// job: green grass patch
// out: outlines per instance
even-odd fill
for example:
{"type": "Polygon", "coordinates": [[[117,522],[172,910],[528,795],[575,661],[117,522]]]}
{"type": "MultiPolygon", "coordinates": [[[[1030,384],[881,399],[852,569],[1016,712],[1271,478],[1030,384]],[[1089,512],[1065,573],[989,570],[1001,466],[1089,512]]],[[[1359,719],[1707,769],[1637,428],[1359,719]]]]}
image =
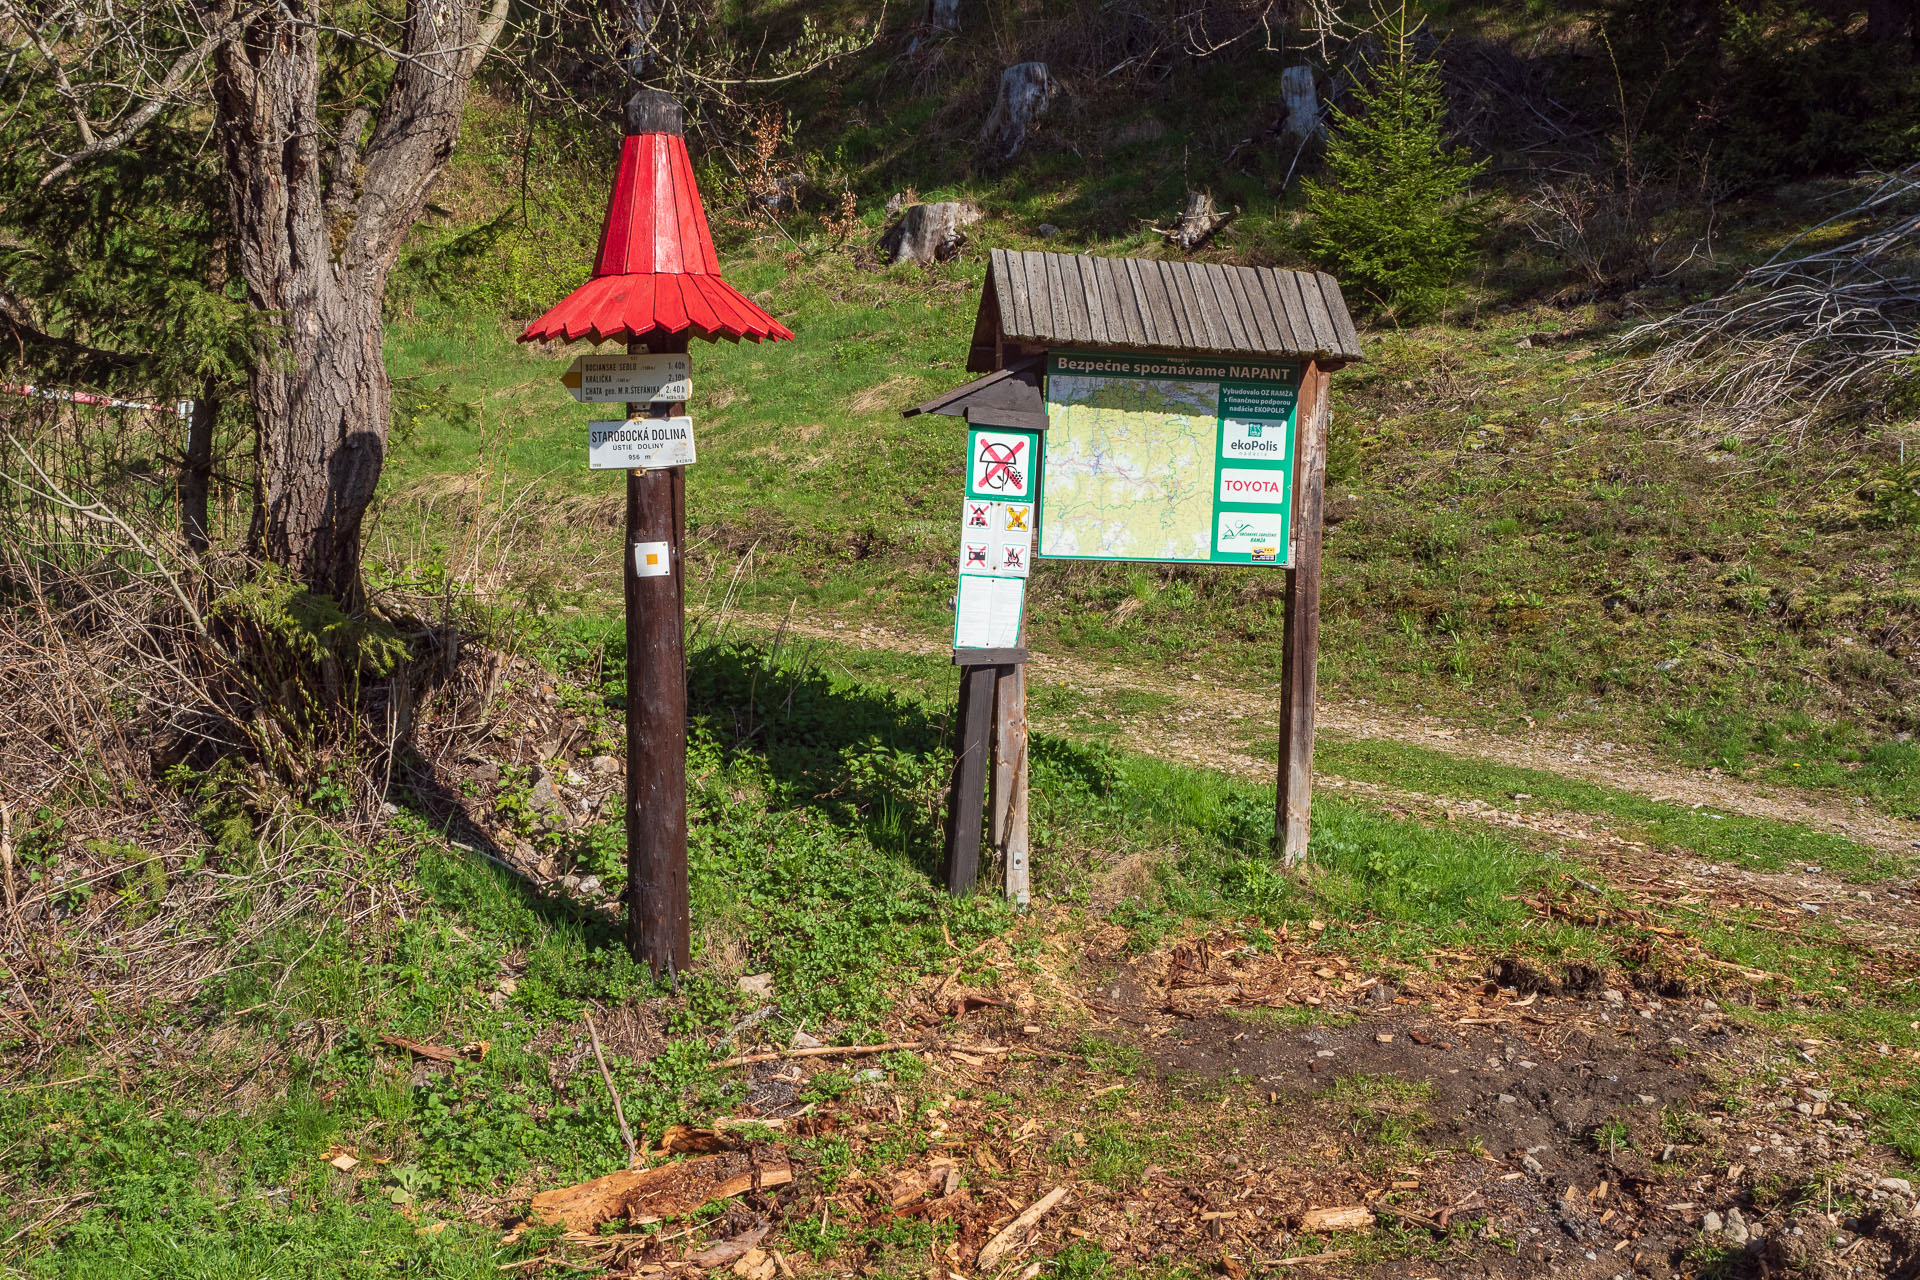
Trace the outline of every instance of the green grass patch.
{"type": "Polygon", "coordinates": [[[1545,771],[1508,766],[1403,743],[1377,739],[1344,740],[1321,737],[1315,744],[1316,765],[1339,776],[1446,796],[1475,798],[1526,811],[1564,811],[1613,818],[1608,828],[1620,835],[1677,847],[1710,859],[1761,871],[1777,871],[1792,865],[1813,864],[1852,880],[1866,883],[1911,872],[1907,862],[1847,839],[1784,822],[1721,812],[1711,808],[1689,809],[1545,771]]]}

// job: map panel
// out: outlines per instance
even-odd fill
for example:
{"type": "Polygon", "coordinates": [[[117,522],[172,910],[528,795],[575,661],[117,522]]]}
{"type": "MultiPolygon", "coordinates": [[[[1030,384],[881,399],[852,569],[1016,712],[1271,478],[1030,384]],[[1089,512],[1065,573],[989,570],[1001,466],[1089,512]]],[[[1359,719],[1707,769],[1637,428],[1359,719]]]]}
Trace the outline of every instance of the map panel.
{"type": "Polygon", "coordinates": [[[1211,557],[1219,384],[1176,379],[1056,375],[1049,379],[1049,413],[1044,486],[1046,507],[1041,550],[1042,555],[1125,559],[1206,561],[1211,557]]]}
{"type": "Polygon", "coordinates": [[[1290,516],[1293,496],[1291,442],[1301,368],[1300,364],[1204,356],[1058,351],[1049,356],[1046,392],[1047,418],[1039,488],[1039,557],[1280,566],[1290,560],[1290,516]]]}

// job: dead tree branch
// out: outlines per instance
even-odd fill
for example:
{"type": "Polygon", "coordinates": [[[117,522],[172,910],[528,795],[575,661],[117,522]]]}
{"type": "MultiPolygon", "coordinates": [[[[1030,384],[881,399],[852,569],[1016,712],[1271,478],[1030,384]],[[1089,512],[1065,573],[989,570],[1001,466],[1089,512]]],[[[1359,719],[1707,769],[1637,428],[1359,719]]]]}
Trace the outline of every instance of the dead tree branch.
{"type": "Polygon", "coordinates": [[[1787,425],[1802,429],[1823,406],[1893,374],[1920,350],[1920,164],[1878,177],[1870,191],[1851,206],[1800,233],[1767,262],[1748,271],[1726,292],[1630,330],[1617,341],[1621,350],[1648,353],[1648,358],[1622,366],[1625,388],[1633,406],[1692,402],[1704,412],[1750,422],[1787,413],[1787,425]],[[1818,233],[1845,224],[1861,224],[1865,229],[1844,242],[1810,250],[1805,247],[1818,233]]]}

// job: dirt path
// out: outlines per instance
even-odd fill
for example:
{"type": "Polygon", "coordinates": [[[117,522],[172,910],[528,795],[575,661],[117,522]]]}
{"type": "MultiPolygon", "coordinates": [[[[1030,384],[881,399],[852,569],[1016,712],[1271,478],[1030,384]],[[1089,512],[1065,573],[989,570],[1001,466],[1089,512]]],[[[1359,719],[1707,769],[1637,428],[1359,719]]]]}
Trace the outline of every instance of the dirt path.
{"type": "MultiPolygon", "coordinates": [[[[1625,791],[1659,802],[1795,823],[1886,851],[1915,856],[1920,847],[1920,824],[1897,819],[1845,800],[1784,791],[1707,771],[1684,769],[1648,761],[1619,744],[1560,737],[1537,729],[1519,735],[1494,735],[1411,713],[1386,713],[1368,704],[1321,700],[1317,729],[1330,736],[1397,741],[1508,766],[1536,769],[1625,791]]],[[[1278,734],[1278,693],[1224,684],[1202,676],[1178,679],[1105,666],[1069,655],[1033,653],[1029,668],[1037,687],[1051,683],[1095,695],[1137,690],[1168,699],[1168,705],[1148,712],[1116,715],[1106,724],[1145,731],[1129,735],[1133,746],[1159,757],[1263,780],[1272,776],[1272,762],[1249,753],[1245,744],[1278,734]]],[[[951,651],[937,641],[877,626],[760,614],[730,614],[727,622],[756,631],[777,631],[868,649],[943,657],[951,651]]],[[[1395,791],[1400,800],[1462,811],[1472,803],[1395,791]]],[[[1316,771],[1322,786],[1358,785],[1316,771]]],[[[1034,710],[1034,723],[1053,730],[1044,711],[1034,710]]]]}

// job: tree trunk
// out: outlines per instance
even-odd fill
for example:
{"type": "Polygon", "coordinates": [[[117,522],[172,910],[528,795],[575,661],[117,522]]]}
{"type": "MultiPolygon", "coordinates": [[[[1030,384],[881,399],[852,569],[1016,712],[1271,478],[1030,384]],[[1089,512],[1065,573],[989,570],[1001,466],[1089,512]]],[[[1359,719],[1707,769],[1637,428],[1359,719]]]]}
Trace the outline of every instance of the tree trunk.
{"type": "Polygon", "coordinates": [[[1305,64],[1299,64],[1284,69],[1281,81],[1282,101],[1285,117],[1282,132],[1283,143],[1291,143],[1297,148],[1319,139],[1325,131],[1324,116],[1318,99],[1313,68],[1305,64]]]}
{"type": "Polygon", "coordinates": [[[644,80],[653,62],[649,52],[652,31],[659,17],[659,0],[627,0],[626,7],[630,30],[628,42],[627,71],[635,81],[644,80]]]}
{"type": "Polygon", "coordinates": [[[182,535],[188,548],[195,554],[203,553],[209,546],[209,498],[212,464],[213,439],[220,408],[216,383],[208,378],[203,387],[201,396],[192,402],[185,450],[177,489],[182,535]]]}
{"type": "Polygon", "coordinates": [[[1021,149],[1031,131],[1050,106],[1053,88],[1047,63],[1032,61],[1007,67],[1001,74],[997,99],[980,135],[980,144],[993,158],[1008,160],[1021,149]]]}
{"type": "Polygon", "coordinates": [[[968,202],[940,202],[933,204],[915,204],[907,207],[896,222],[886,229],[880,240],[880,249],[892,266],[910,262],[925,266],[950,259],[967,241],[966,227],[979,222],[983,216],[978,207],[968,202]]]}
{"type": "Polygon", "coordinates": [[[1197,249],[1234,220],[1238,209],[1223,213],[1218,210],[1209,192],[1201,191],[1190,191],[1183,211],[1171,228],[1156,228],[1168,241],[1189,252],[1197,249]]]}
{"type": "Polygon", "coordinates": [[[1896,40],[1906,35],[1916,7],[1913,0],[1867,0],[1867,34],[1869,39],[1877,43],[1896,40]]]}
{"type": "Polygon", "coordinates": [[[258,429],[259,486],[253,538],[255,553],[287,568],[298,583],[352,606],[360,602],[360,528],[382,468],[389,425],[390,388],[382,357],[382,307],[388,274],[454,144],[471,75],[505,11],[499,0],[483,22],[473,0],[409,0],[397,63],[363,149],[358,142],[365,114],[348,114],[329,175],[321,157],[327,130],[320,109],[319,0],[289,0],[259,13],[215,54],[216,123],[226,163],[238,266],[254,306],[281,319],[271,347],[257,356],[249,379],[258,429]]]}

